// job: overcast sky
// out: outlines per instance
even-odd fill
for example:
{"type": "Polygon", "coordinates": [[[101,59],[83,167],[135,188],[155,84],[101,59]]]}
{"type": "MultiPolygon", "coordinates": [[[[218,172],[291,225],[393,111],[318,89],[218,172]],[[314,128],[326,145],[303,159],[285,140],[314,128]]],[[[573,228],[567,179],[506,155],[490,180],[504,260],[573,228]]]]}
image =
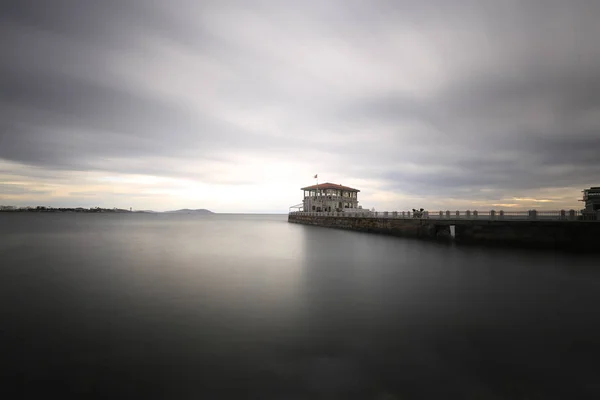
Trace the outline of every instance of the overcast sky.
{"type": "Polygon", "coordinates": [[[301,187],[314,184],[314,173],[320,180],[359,188],[362,207],[384,210],[431,209],[581,208],[581,189],[600,184],[600,1],[559,0],[521,1],[308,0],[232,1],[169,0],[35,1],[4,1],[0,13],[0,204],[121,207],[139,209],[207,208],[219,212],[286,212],[289,206],[301,202],[301,187]]]}

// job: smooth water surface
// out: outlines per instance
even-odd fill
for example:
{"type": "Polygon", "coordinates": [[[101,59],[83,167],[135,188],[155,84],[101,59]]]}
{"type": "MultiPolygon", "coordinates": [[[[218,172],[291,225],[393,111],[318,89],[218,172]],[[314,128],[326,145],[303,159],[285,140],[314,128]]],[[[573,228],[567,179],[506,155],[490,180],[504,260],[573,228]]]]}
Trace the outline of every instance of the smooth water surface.
{"type": "Polygon", "coordinates": [[[23,395],[60,393],[113,398],[129,397],[179,399],[349,399],[488,398],[495,399],[592,398],[600,395],[600,331],[598,312],[600,301],[600,263],[595,257],[545,252],[456,246],[286,223],[287,215],[44,214],[0,214],[0,343],[3,361],[10,366],[9,383],[0,389],[23,395]]]}

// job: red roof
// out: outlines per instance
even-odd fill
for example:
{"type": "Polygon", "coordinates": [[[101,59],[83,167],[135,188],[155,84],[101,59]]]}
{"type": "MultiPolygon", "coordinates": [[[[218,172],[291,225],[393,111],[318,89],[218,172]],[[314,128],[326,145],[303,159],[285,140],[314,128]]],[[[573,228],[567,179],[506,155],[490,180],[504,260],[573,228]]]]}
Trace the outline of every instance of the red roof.
{"type": "Polygon", "coordinates": [[[300,189],[303,190],[324,189],[332,189],[348,191],[355,192],[360,192],[360,190],[345,186],[331,183],[323,183],[306,187],[300,189]]]}

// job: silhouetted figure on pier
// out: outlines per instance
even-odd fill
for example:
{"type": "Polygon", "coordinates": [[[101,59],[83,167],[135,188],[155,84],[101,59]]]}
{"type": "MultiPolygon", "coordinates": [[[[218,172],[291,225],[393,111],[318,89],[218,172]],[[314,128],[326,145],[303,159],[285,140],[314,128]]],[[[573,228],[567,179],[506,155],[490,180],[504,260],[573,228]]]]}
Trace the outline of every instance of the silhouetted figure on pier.
{"type": "Polygon", "coordinates": [[[412,210],[413,214],[413,218],[422,218],[424,211],[424,209],[422,208],[418,210],[413,208],[412,210]]]}

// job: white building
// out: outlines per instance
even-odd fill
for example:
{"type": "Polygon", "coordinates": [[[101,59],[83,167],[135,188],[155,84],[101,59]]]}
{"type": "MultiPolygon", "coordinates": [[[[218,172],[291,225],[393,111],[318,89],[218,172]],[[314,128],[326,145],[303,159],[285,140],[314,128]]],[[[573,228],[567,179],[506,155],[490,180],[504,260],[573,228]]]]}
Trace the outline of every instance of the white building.
{"type": "Polygon", "coordinates": [[[332,183],[324,183],[302,188],[301,189],[304,193],[302,210],[306,212],[321,212],[350,211],[363,210],[358,204],[357,194],[360,190],[332,183]]]}

